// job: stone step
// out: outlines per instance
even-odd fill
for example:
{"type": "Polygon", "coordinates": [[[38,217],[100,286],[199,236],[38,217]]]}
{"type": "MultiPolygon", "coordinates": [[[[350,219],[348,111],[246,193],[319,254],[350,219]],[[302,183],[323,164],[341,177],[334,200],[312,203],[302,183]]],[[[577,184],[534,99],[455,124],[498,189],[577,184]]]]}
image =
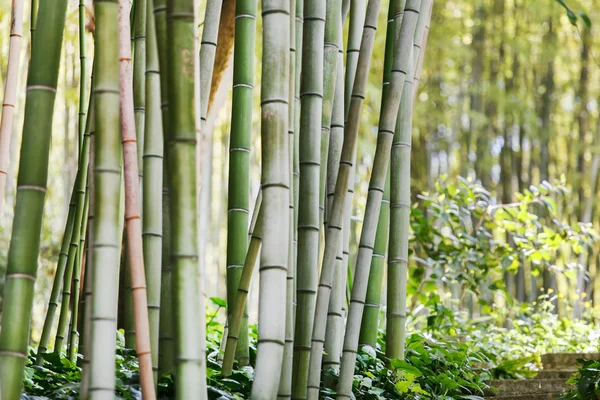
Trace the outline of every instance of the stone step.
{"type": "Polygon", "coordinates": [[[567,387],[564,379],[529,379],[525,380],[493,380],[486,383],[493,388],[486,391],[485,395],[491,397],[497,397],[509,395],[541,394],[544,393],[555,393],[562,392],[567,387]]]}
{"type": "Polygon", "coordinates": [[[540,370],[534,379],[561,379],[566,380],[570,378],[576,371],[575,369],[563,369],[559,370],[540,370]]]}
{"type": "Polygon", "coordinates": [[[578,365],[577,359],[596,360],[600,360],[600,353],[555,353],[549,354],[542,355],[541,359],[543,366],[544,370],[554,370],[567,369],[572,368],[578,365]]]}
{"type": "Polygon", "coordinates": [[[485,399],[502,400],[553,400],[558,399],[560,392],[555,393],[534,394],[522,395],[511,395],[491,397],[485,397],[485,399]]]}

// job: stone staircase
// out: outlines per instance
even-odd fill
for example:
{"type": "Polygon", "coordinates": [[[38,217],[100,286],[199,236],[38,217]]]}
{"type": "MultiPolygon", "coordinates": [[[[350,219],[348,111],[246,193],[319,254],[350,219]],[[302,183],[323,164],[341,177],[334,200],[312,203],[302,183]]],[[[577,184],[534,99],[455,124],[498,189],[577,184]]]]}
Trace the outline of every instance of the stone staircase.
{"type": "Polygon", "coordinates": [[[566,381],[576,371],[577,359],[581,359],[596,360],[600,359],[600,353],[589,353],[585,354],[571,353],[558,353],[554,354],[546,354],[541,357],[543,368],[534,379],[518,380],[495,380],[487,383],[493,388],[485,393],[486,399],[503,400],[544,400],[556,399],[567,388],[566,381]]]}

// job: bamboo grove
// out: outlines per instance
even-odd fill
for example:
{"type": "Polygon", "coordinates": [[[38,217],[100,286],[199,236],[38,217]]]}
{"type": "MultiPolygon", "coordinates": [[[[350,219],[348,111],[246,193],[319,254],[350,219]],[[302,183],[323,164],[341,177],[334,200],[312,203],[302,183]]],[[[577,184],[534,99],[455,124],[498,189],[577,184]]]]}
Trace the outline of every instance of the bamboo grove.
{"type": "MultiPolygon", "coordinates": [[[[159,378],[169,374],[174,377],[177,399],[208,399],[206,311],[216,266],[226,274],[226,310],[218,360],[225,379],[241,367],[253,367],[252,399],[319,399],[327,389],[339,399],[351,399],[359,348],[378,348],[378,331],[385,326],[385,357],[389,360],[404,360],[408,315],[415,308],[407,300],[416,293],[410,285],[413,251],[411,223],[418,190],[435,188],[431,157],[441,165],[443,143],[414,133],[430,122],[422,108],[440,79],[424,73],[429,32],[447,11],[434,0],[95,0],[91,4],[62,0],[13,0],[8,65],[0,131],[0,212],[3,206],[11,142],[19,141],[12,127],[17,101],[18,73],[27,70],[14,212],[0,313],[0,400],[20,399],[29,345],[47,193],[52,192],[51,137],[60,83],[61,55],[76,53],[63,45],[72,8],[76,7],[78,61],[71,55],[71,69],[78,68],[73,126],[76,132],[69,140],[77,161],[63,168],[74,176],[65,194],[66,210],[55,270],[52,286],[45,289],[44,321],[35,352],[38,366],[48,357],[66,357],[83,368],[79,396],[89,400],[114,399],[117,329],[124,329],[125,345],[137,353],[143,399],[156,399],[159,378]],[[216,235],[210,203],[213,179],[222,181],[222,251],[207,252],[208,238],[216,235]],[[250,299],[258,296],[256,358],[251,357],[250,299]],[[219,112],[226,128],[222,143],[212,132],[219,112]],[[220,146],[225,166],[213,170],[212,151],[220,146]],[[30,45],[27,67],[20,65],[21,38],[30,45]],[[358,187],[362,203],[360,225],[355,220],[358,187]],[[29,10],[30,33],[23,32],[24,11],[29,10]],[[232,80],[224,79],[231,58],[232,80]],[[429,87],[420,97],[424,80],[429,87]],[[376,143],[364,146],[371,135],[376,143]]],[[[514,162],[515,154],[487,152],[502,118],[490,122],[469,125],[464,147],[458,150],[464,162],[444,167],[492,186],[496,162],[502,165],[496,195],[509,205],[524,158],[514,162]]],[[[498,60],[504,60],[505,42],[487,37],[483,23],[475,26],[471,44],[476,55],[471,66],[474,84],[468,104],[473,112],[497,115],[502,105],[482,101],[485,66],[487,44],[500,44],[498,60]]],[[[553,66],[549,64],[522,80],[546,81],[539,112],[543,132],[550,132],[550,112],[553,66]]],[[[505,277],[506,288],[520,301],[525,301],[524,267],[505,277]]],[[[548,138],[544,135],[538,174],[541,182],[551,180],[548,138]]],[[[577,206],[584,222],[592,221],[592,207],[581,185],[577,206]]],[[[531,276],[532,302],[539,287],[558,289],[555,277],[544,272],[541,283],[531,276]]],[[[509,11],[494,0],[495,28],[509,11]]],[[[600,161],[596,154],[588,169],[582,156],[579,168],[597,172],[600,161]]],[[[473,9],[474,20],[483,21],[486,1],[473,9]]],[[[584,272],[576,279],[579,292],[587,291],[584,272]]],[[[518,57],[514,56],[512,76],[520,77],[518,57]]],[[[551,19],[544,40],[555,41],[551,19]]],[[[585,47],[581,55],[587,69],[591,55],[585,47]]],[[[431,291],[454,290],[445,281],[431,291]]],[[[517,15],[522,2],[514,0],[512,10],[517,15]]],[[[512,93],[517,83],[508,81],[505,90],[512,93]]],[[[514,140],[507,127],[505,141],[514,140]]],[[[460,102],[469,97],[461,88],[460,102]]]]}

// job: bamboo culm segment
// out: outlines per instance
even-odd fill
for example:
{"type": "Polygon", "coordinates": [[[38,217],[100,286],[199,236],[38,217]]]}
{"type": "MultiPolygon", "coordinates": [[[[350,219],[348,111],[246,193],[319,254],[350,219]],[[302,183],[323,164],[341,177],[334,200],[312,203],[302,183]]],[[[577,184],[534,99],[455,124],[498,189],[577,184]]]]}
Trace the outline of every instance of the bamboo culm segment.
{"type": "MultiPolygon", "coordinates": [[[[381,0],[370,0],[364,26],[358,65],[350,108],[344,134],[344,138],[335,192],[331,208],[331,217],[328,221],[321,275],[318,288],[316,310],[311,345],[309,374],[316,374],[320,377],[321,366],[326,330],[327,314],[335,272],[336,261],[341,241],[344,209],[350,174],[352,170],[361,111],[365,96],[367,80],[375,36],[378,16],[381,0]]],[[[308,387],[308,399],[318,399],[319,387],[308,387]]],[[[309,382],[314,382],[318,379],[309,377],[309,382]]]]}
{"type": "MultiPolygon", "coordinates": [[[[230,321],[235,306],[238,289],[248,245],[247,237],[248,233],[249,196],[250,180],[250,157],[254,84],[254,58],[256,27],[257,0],[236,1],[235,37],[234,39],[233,80],[231,126],[229,157],[228,204],[227,223],[227,258],[226,262],[228,318],[230,321]]],[[[247,309],[243,316],[236,336],[238,336],[236,357],[241,367],[249,364],[247,309]]]]}
{"type": "Polygon", "coordinates": [[[297,268],[297,311],[295,329],[293,372],[293,386],[292,397],[297,398],[306,398],[309,371],[310,341],[312,333],[315,309],[315,299],[318,277],[320,229],[322,222],[320,215],[320,184],[321,168],[326,169],[321,164],[321,125],[323,105],[323,83],[325,22],[326,14],[326,2],[321,0],[304,0],[304,16],[300,98],[299,162],[300,172],[299,184],[297,268]]]}
{"type": "Polygon", "coordinates": [[[350,12],[350,18],[346,56],[345,92],[344,102],[345,116],[346,121],[348,117],[348,113],[351,102],[353,88],[359,57],[362,38],[362,33],[367,11],[367,3],[363,0],[351,0],[350,12]]]}
{"type": "Polygon", "coordinates": [[[2,214],[9,161],[10,146],[16,102],[16,96],[19,72],[20,68],[20,58],[23,29],[23,0],[12,0],[11,17],[11,27],[8,58],[1,117],[0,122],[0,216],[2,214]]]}
{"type": "Polygon", "coordinates": [[[95,71],[93,86],[96,122],[96,129],[94,143],[94,214],[92,254],[92,264],[103,268],[92,268],[92,291],[103,296],[92,296],[89,348],[91,361],[89,369],[89,398],[93,400],[106,398],[114,393],[115,376],[116,320],[120,239],[120,196],[114,196],[121,191],[121,158],[119,101],[118,25],[119,7],[116,0],[102,0],[95,3],[96,38],[95,71]]]}
{"type": "Polygon", "coordinates": [[[146,35],[146,49],[145,90],[146,104],[143,161],[144,166],[142,219],[143,229],[142,235],[148,300],[148,310],[150,329],[150,343],[155,384],[157,384],[159,363],[159,338],[161,299],[161,271],[163,231],[163,192],[163,162],[164,146],[162,118],[160,110],[160,78],[155,25],[153,13],[154,0],[147,0],[146,35]]]}
{"type": "Polygon", "coordinates": [[[401,99],[401,103],[393,141],[391,157],[391,194],[390,217],[390,238],[388,260],[388,285],[387,316],[386,355],[391,358],[404,359],[405,345],[406,303],[408,271],[408,241],[411,198],[410,175],[410,154],[412,142],[412,125],[414,98],[414,79],[415,69],[417,65],[425,28],[429,23],[432,0],[421,0],[419,19],[415,32],[413,47],[410,52],[407,76],[401,99]]]}
{"type": "Polygon", "coordinates": [[[408,72],[412,67],[409,55],[413,45],[415,29],[419,15],[420,0],[407,0],[399,39],[394,50],[394,59],[387,98],[382,107],[377,144],[370,183],[356,266],[344,343],[341,371],[337,391],[337,398],[347,398],[351,397],[352,385],[360,329],[359,327],[362,317],[373,250],[388,166],[401,95],[408,72]]]}
{"type": "MultiPolygon", "coordinates": [[[[342,45],[343,35],[343,26],[339,23],[338,32],[337,78],[335,84],[335,90],[329,149],[329,154],[327,162],[327,190],[326,217],[330,216],[339,167],[339,163],[343,144],[344,128],[344,57],[342,45]]],[[[341,356],[341,349],[343,338],[343,332],[346,286],[344,270],[346,265],[343,261],[343,236],[338,249],[337,262],[334,278],[334,286],[329,306],[327,323],[330,328],[327,330],[324,349],[323,372],[330,369],[338,373],[341,356]]],[[[343,231],[347,230],[345,219],[344,221],[343,231]]]]}
{"type": "MultiPolygon", "coordinates": [[[[63,279],[63,291],[61,311],[56,337],[54,352],[60,354],[67,338],[69,323],[69,307],[71,296],[72,284],[73,278],[79,270],[79,249],[81,233],[81,227],[84,217],[85,201],[88,171],[89,149],[89,135],[84,135],[83,138],[81,151],[79,157],[79,165],[74,188],[74,197],[75,209],[70,243],[68,253],[67,262],[63,279]]],[[[89,132],[90,119],[88,117],[88,129],[83,128],[89,132]]],[[[91,101],[89,105],[94,105],[91,101]]]]}
{"type": "Polygon", "coordinates": [[[292,392],[292,386],[295,316],[295,280],[296,242],[295,203],[294,170],[294,145],[295,103],[294,99],[295,93],[295,52],[296,0],[290,0],[289,28],[290,27],[289,45],[288,106],[288,143],[289,181],[290,185],[289,194],[289,214],[288,241],[289,245],[288,252],[288,262],[286,288],[286,320],[284,353],[282,369],[277,398],[282,400],[291,398],[292,392]]]}
{"type": "Polygon", "coordinates": [[[153,9],[155,22],[160,78],[160,100],[161,108],[164,146],[163,161],[163,219],[161,273],[161,289],[159,333],[159,376],[172,372],[175,359],[174,319],[172,301],[172,266],[170,256],[170,234],[169,201],[168,164],[168,157],[167,146],[169,126],[168,117],[168,72],[166,0],[154,0],[153,9]]]}
{"type": "Polygon", "coordinates": [[[206,121],[210,96],[212,79],[215,61],[219,29],[219,19],[221,14],[223,2],[219,0],[207,0],[206,9],[203,28],[200,51],[200,75],[201,79],[200,84],[200,115],[203,126],[206,121]]]}
{"type": "Polygon", "coordinates": [[[222,366],[223,376],[231,376],[233,367],[241,325],[252,278],[259,251],[262,243],[262,220],[260,213],[262,198],[262,193],[259,194],[253,214],[250,229],[250,239],[243,266],[235,300],[229,320],[229,324],[227,334],[227,340],[222,366]]]}
{"type": "MultiPolygon", "coordinates": [[[[389,168],[388,168],[382,203],[378,222],[369,278],[364,310],[360,329],[359,346],[368,345],[375,349],[377,341],[378,326],[382,292],[382,287],[388,238],[389,222],[389,168]]],[[[382,104],[385,102],[392,68],[394,45],[397,27],[401,22],[406,0],[392,0],[389,5],[386,33],[382,92],[382,104]]]]}
{"type": "Polygon", "coordinates": [[[167,5],[167,49],[168,71],[167,88],[170,108],[167,152],[169,193],[170,243],[170,253],[173,271],[172,281],[175,342],[175,363],[177,391],[177,399],[206,398],[206,393],[201,389],[206,386],[203,380],[205,365],[204,353],[201,340],[189,332],[202,332],[205,321],[198,317],[197,309],[201,304],[197,230],[196,128],[195,83],[194,4],[193,0],[168,0],[167,5]]]}
{"type": "Polygon", "coordinates": [[[36,365],[42,365],[43,361],[43,357],[46,352],[51,333],[55,315],[58,307],[58,300],[61,293],[62,284],[68,256],[68,251],[71,240],[71,236],[73,229],[73,224],[75,216],[75,188],[73,188],[69,205],[68,214],[58,261],[50,296],[48,308],[38,348],[38,352],[36,360],[36,365]]]}
{"type": "Polygon", "coordinates": [[[289,55],[289,19],[290,7],[289,0],[262,0],[263,36],[261,108],[262,170],[262,188],[263,196],[261,220],[263,225],[263,241],[260,259],[260,281],[258,345],[254,384],[252,388],[252,398],[258,400],[271,400],[276,398],[280,379],[284,348],[286,313],[286,285],[287,276],[289,219],[280,217],[289,213],[289,154],[288,141],[289,55]]]}
{"type": "Polygon", "coordinates": [[[16,204],[8,257],[2,319],[3,328],[0,335],[0,397],[4,400],[19,400],[28,348],[30,319],[33,303],[34,286],[37,274],[38,256],[48,173],[48,164],[53,114],[67,4],[66,0],[51,1],[45,0],[40,6],[39,11],[43,17],[38,28],[45,40],[33,42],[27,82],[27,93],[17,186],[16,204]]]}
{"type": "MultiPolygon", "coordinates": [[[[388,287],[387,316],[386,355],[391,358],[398,359],[404,359],[404,348],[406,312],[406,293],[408,257],[408,238],[410,207],[410,155],[412,120],[412,75],[415,68],[410,64],[408,75],[404,86],[397,125],[392,146],[391,165],[390,241],[388,259],[388,287]]],[[[413,50],[409,55],[412,65],[413,50]]]]}
{"type": "MultiPolygon", "coordinates": [[[[140,178],[138,165],[140,161],[138,157],[137,137],[143,136],[143,120],[139,122],[140,114],[136,118],[134,106],[139,106],[140,94],[136,94],[133,90],[144,91],[143,85],[133,83],[133,73],[129,16],[129,0],[119,0],[119,59],[120,71],[119,78],[121,99],[120,104],[121,135],[123,154],[125,193],[125,217],[127,233],[127,242],[130,278],[133,302],[135,337],[135,347],[139,362],[140,380],[144,399],[152,400],[156,398],[153,375],[148,313],[145,272],[143,254],[141,212],[140,207],[140,178]]],[[[135,27],[136,31],[145,33],[145,1],[135,3],[136,24],[143,24],[143,28],[135,27]]],[[[145,69],[145,37],[144,41],[136,40],[136,46],[141,43],[143,52],[135,55],[140,57],[141,71],[135,71],[141,75],[145,69]]],[[[137,81],[144,79],[138,77],[137,81]]]]}

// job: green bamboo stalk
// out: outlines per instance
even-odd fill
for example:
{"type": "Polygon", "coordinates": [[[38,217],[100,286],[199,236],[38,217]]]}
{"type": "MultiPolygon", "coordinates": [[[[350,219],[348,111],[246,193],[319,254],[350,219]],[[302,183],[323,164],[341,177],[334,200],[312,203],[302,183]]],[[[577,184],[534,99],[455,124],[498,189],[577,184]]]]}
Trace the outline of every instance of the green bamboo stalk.
{"type": "Polygon", "coordinates": [[[40,12],[43,17],[38,28],[45,40],[33,42],[27,84],[27,94],[19,170],[16,204],[8,257],[0,339],[0,397],[4,400],[15,400],[20,398],[20,394],[25,363],[28,353],[29,331],[38,261],[38,256],[48,171],[48,163],[54,106],[67,4],[66,0],[51,1],[45,0],[40,6],[40,12]]]}
{"type": "Polygon", "coordinates": [[[338,43],[338,30],[342,23],[341,19],[342,5],[341,0],[328,0],[326,3],[326,9],[324,41],[323,60],[323,92],[321,126],[321,147],[320,190],[319,201],[320,227],[322,227],[326,218],[325,214],[327,193],[327,185],[328,181],[327,172],[331,126],[335,86],[337,75],[336,71],[337,67],[337,57],[341,43],[338,43]]]}
{"type": "Polygon", "coordinates": [[[62,284],[68,256],[68,252],[72,233],[76,207],[75,200],[75,188],[73,188],[68,213],[64,234],[52,288],[50,296],[48,308],[38,348],[38,353],[36,359],[36,365],[42,365],[44,355],[47,351],[47,348],[58,304],[58,300],[61,293],[62,284]]]}
{"type": "Polygon", "coordinates": [[[95,75],[93,84],[94,108],[96,119],[93,180],[94,190],[94,215],[92,251],[92,264],[103,268],[92,268],[92,291],[103,296],[92,296],[89,343],[90,360],[89,373],[89,398],[93,400],[105,398],[114,395],[115,375],[116,319],[120,249],[120,196],[114,195],[121,192],[121,160],[119,102],[118,24],[119,8],[117,0],[97,0],[94,5],[96,26],[95,37],[95,75]]]}
{"type": "MultiPolygon", "coordinates": [[[[87,79],[85,33],[86,17],[85,0],[80,0],[78,7],[78,21],[80,70],[79,113],[78,127],[79,131],[79,160],[80,162],[85,139],[88,143],[86,168],[89,172],[89,133],[92,128],[87,126],[86,117],[90,119],[89,124],[94,124],[91,115],[86,113],[85,104],[85,99],[87,95],[87,79]]],[[[80,241],[77,252],[77,259],[75,263],[75,267],[73,283],[74,293],[72,305],[72,310],[68,341],[68,354],[69,358],[72,362],[76,361],[78,341],[78,331],[77,331],[79,312],[80,284],[80,279],[82,264],[89,206],[89,194],[87,190],[88,173],[85,174],[86,186],[84,187],[85,195],[83,215],[81,224],[80,235],[80,241]]],[[[90,96],[88,108],[91,114],[93,107],[91,102],[92,96],[90,96]]]]}
{"type": "Polygon", "coordinates": [[[68,357],[71,362],[75,363],[77,360],[77,350],[79,342],[78,322],[79,318],[79,308],[81,288],[80,282],[81,278],[81,269],[83,266],[83,256],[85,247],[85,238],[87,227],[87,217],[89,209],[89,194],[86,189],[85,197],[85,201],[83,214],[84,218],[81,225],[80,236],[80,243],[78,249],[78,259],[76,262],[73,280],[73,292],[72,309],[70,327],[68,341],[68,357]]]}
{"type": "MultiPolygon", "coordinates": [[[[369,345],[374,349],[376,347],[380,309],[381,305],[382,287],[385,262],[385,255],[387,248],[389,224],[389,207],[390,189],[389,172],[386,170],[386,180],[381,208],[377,226],[377,230],[366,297],[365,307],[360,328],[359,346],[369,345]]],[[[382,105],[386,99],[392,67],[394,44],[396,36],[396,26],[400,26],[406,0],[394,0],[389,3],[386,35],[383,78],[382,93],[382,105]]]]}
{"type": "Polygon", "coordinates": [[[394,50],[394,59],[387,97],[382,107],[377,144],[361,235],[346,329],[340,375],[337,390],[337,398],[350,398],[360,330],[360,324],[363,312],[373,250],[384,188],[392,144],[401,96],[409,67],[412,68],[411,60],[408,54],[412,50],[416,25],[418,19],[421,0],[407,0],[400,35],[394,50]]]}
{"type": "MultiPolygon", "coordinates": [[[[89,394],[91,351],[90,352],[92,297],[93,242],[94,222],[94,183],[93,174],[95,170],[95,124],[91,125],[89,134],[90,146],[90,156],[88,170],[88,186],[86,191],[88,194],[87,241],[86,258],[83,289],[84,293],[82,303],[82,325],[80,343],[78,352],[84,355],[81,361],[82,375],[80,389],[80,398],[87,399],[89,394]]],[[[93,100],[94,96],[91,92],[91,97],[93,100]]]]}
{"type": "MultiPolygon", "coordinates": [[[[80,242],[82,221],[84,217],[86,188],[87,180],[87,173],[89,157],[89,135],[83,135],[81,154],[79,156],[79,165],[74,188],[75,197],[74,201],[76,205],[66,267],[63,279],[63,283],[62,304],[55,342],[54,352],[60,356],[67,338],[69,323],[69,309],[74,272],[77,272],[75,265],[80,259],[78,250],[80,242]]],[[[83,130],[90,132],[90,119],[89,117],[83,130]]],[[[90,99],[90,107],[94,104],[90,99]]]]}
{"type": "MultiPolygon", "coordinates": [[[[168,165],[167,161],[168,155],[164,150],[163,157],[163,229],[161,272],[161,302],[159,333],[159,376],[172,372],[175,360],[175,346],[172,298],[172,267],[170,257],[170,232],[169,201],[168,165]]],[[[168,117],[168,95],[167,90],[168,86],[167,37],[166,0],[154,0],[154,13],[160,75],[160,88],[163,134],[165,144],[164,148],[166,151],[166,143],[168,139],[169,124],[168,117]]]]}
{"type": "Polygon", "coordinates": [[[155,21],[153,15],[153,0],[147,0],[146,35],[146,78],[145,82],[146,100],[145,126],[143,162],[144,166],[143,189],[143,203],[142,212],[144,256],[147,286],[151,347],[155,385],[157,384],[159,363],[159,336],[161,301],[161,271],[163,231],[163,217],[162,213],[163,205],[162,191],[163,185],[163,163],[164,145],[160,107],[160,78],[155,21]]]}
{"type": "MultiPolygon", "coordinates": [[[[229,306],[227,319],[231,319],[232,308],[234,304],[247,250],[250,174],[250,157],[254,84],[254,55],[256,27],[257,0],[246,0],[236,2],[236,8],[234,54],[234,67],[229,158],[228,205],[227,224],[227,301],[229,306]]],[[[242,367],[249,363],[247,310],[241,322],[238,337],[236,358],[242,367]]]]}
{"type": "Polygon", "coordinates": [[[297,270],[298,250],[298,226],[299,204],[299,183],[300,179],[299,148],[301,104],[300,94],[301,90],[301,78],[302,58],[303,36],[304,0],[295,0],[295,27],[293,36],[295,40],[295,59],[289,61],[294,63],[294,88],[293,92],[294,98],[294,124],[293,131],[294,129],[293,177],[294,211],[294,223],[293,227],[294,235],[294,262],[293,266],[294,270],[294,293],[293,297],[294,309],[294,329],[297,318],[297,290],[298,274],[297,270]]]}
{"type": "Polygon", "coordinates": [[[6,182],[9,164],[10,149],[10,145],[13,128],[18,79],[20,68],[21,45],[23,32],[23,0],[13,0],[11,10],[11,27],[6,75],[0,123],[0,215],[2,215],[5,194],[6,182]]]}
{"type": "Polygon", "coordinates": [[[297,311],[295,327],[293,378],[293,387],[292,394],[294,398],[306,398],[310,350],[310,338],[312,333],[315,308],[315,299],[318,275],[320,230],[323,222],[320,214],[321,192],[320,176],[321,164],[321,123],[323,106],[324,64],[324,46],[326,2],[321,0],[305,0],[301,76],[301,97],[299,143],[299,164],[300,170],[299,185],[297,283],[297,311]]]}
{"type": "Polygon", "coordinates": [[[171,227],[170,232],[170,255],[173,268],[173,298],[175,345],[175,363],[177,391],[177,399],[206,398],[202,376],[206,366],[201,340],[189,332],[203,332],[204,318],[198,318],[198,307],[201,303],[197,231],[196,150],[197,140],[196,135],[195,78],[195,30],[194,25],[195,13],[193,0],[168,0],[167,5],[167,53],[168,57],[167,92],[171,109],[169,117],[168,142],[166,149],[168,153],[168,180],[170,196],[169,213],[171,227]]]}
{"type": "Polygon", "coordinates": [[[31,37],[30,44],[33,49],[33,40],[35,35],[34,35],[37,25],[39,2],[41,0],[31,0],[30,17],[30,33],[31,37]]]}
{"type": "Polygon", "coordinates": [[[339,247],[342,235],[343,213],[351,169],[352,169],[361,111],[365,96],[366,87],[381,0],[370,0],[368,5],[360,51],[358,64],[351,102],[344,134],[344,141],[341,154],[335,193],[331,208],[331,216],[329,220],[327,229],[321,275],[319,283],[310,357],[308,399],[318,399],[321,365],[325,337],[328,308],[334,279],[336,262],[339,247]]]}
{"type": "Polygon", "coordinates": [[[295,270],[296,250],[295,238],[296,234],[295,225],[295,194],[293,185],[294,179],[294,147],[295,101],[294,103],[296,74],[295,73],[295,24],[296,0],[290,0],[290,14],[289,18],[290,30],[289,54],[290,58],[289,66],[288,117],[288,141],[289,181],[291,185],[289,192],[289,215],[288,262],[286,288],[286,315],[285,344],[283,358],[283,363],[277,398],[282,400],[291,398],[292,391],[293,358],[294,346],[295,308],[294,304],[295,290],[295,270]]]}
{"type": "Polygon", "coordinates": [[[262,0],[263,41],[261,92],[262,124],[261,129],[262,155],[262,184],[263,198],[261,219],[263,224],[263,244],[260,259],[260,283],[258,341],[258,347],[254,381],[251,397],[257,400],[271,400],[276,398],[280,379],[283,357],[285,334],[286,302],[281,300],[286,298],[287,267],[289,246],[289,219],[280,217],[289,213],[289,154],[288,135],[289,61],[290,31],[289,26],[290,0],[262,0]]]}
{"type": "MultiPolygon", "coordinates": [[[[386,351],[387,356],[394,359],[404,359],[405,324],[406,318],[406,290],[408,258],[408,231],[410,208],[410,153],[412,126],[412,99],[413,81],[414,70],[412,64],[408,72],[402,99],[398,125],[394,138],[391,161],[391,200],[390,223],[390,242],[388,258],[388,282],[386,351]]],[[[410,57],[411,63],[415,52],[411,52],[410,57]]]]}
{"type": "Polygon", "coordinates": [[[253,213],[249,233],[250,238],[247,252],[245,256],[244,264],[241,275],[235,298],[235,302],[232,306],[232,312],[229,321],[230,321],[227,332],[227,339],[222,367],[222,373],[225,378],[232,374],[237,345],[239,338],[239,332],[241,328],[243,315],[245,313],[246,303],[250,287],[252,277],[258,254],[262,241],[262,220],[260,213],[262,198],[262,192],[259,193],[253,213]]]}
{"type": "Polygon", "coordinates": [[[410,177],[410,156],[412,133],[413,103],[415,90],[413,81],[425,28],[429,22],[432,0],[423,0],[420,5],[419,19],[414,35],[414,44],[410,52],[408,73],[402,95],[401,105],[392,147],[391,170],[390,241],[388,259],[388,282],[386,355],[390,358],[404,359],[405,342],[406,302],[406,291],[408,276],[408,243],[410,208],[411,203],[410,190],[411,186],[410,177]]]}
{"type": "MultiPolygon", "coordinates": [[[[328,122],[324,112],[323,127],[328,124],[330,129],[327,163],[327,199],[325,213],[325,227],[330,214],[339,166],[340,156],[343,143],[344,115],[343,49],[342,6],[341,0],[337,0],[328,4],[325,35],[326,49],[325,55],[326,75],[328,70],[327,64],[328,60],[337,64],[334,70],[335,77],[334,88],[329,88],[326,80],[324,102],[331,101],[332,105],[331,115],[328,122]],[[327,48],[328,43],[332,44],[331,48],[335,48],[335,53],[328,53],[327,48]],[[331,97],[328,96],[331,90],[331,97]]],[[[328,315],[328,327],[325,340],[325,354],[323,364],[323,370],[331,369],[337,371],[341,354],[341,342],[343,330],[343,319],[342,308],[344,289],[343,274],[341,274],[342,262],[342,247],[340,242],[336,259],[336,266],[332,298],[329,304],[328,315]]]]}
{"type": "Polygon", "coordinates": [[[351,0],[350,12],[350,21],[347,41],[346,60],[345,87],[345,119],[347,120],[355,78],[358,62],[362,36],[367,10],[367,3],[363,0],[351,0]]]}

